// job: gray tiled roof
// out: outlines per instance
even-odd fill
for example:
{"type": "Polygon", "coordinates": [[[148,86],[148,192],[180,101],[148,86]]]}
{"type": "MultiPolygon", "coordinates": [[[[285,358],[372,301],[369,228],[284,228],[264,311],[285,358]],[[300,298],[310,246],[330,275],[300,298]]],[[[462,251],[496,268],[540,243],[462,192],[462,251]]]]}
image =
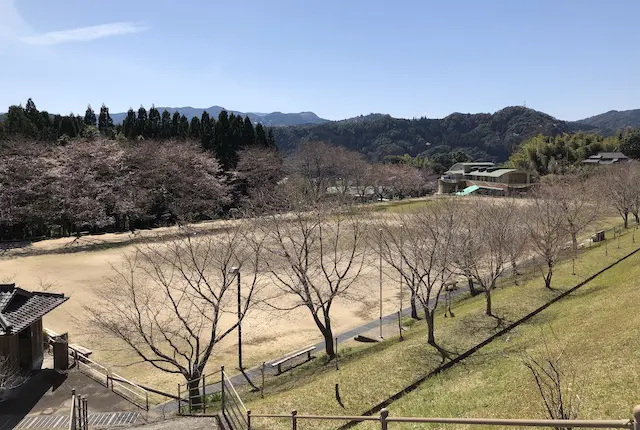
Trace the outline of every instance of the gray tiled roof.
{"type": "Polygon", "coordinates": [[[69,299],[62,294],[58,294],[41,292],[30,292],[15,286],[15,284],[0,284],[0,335],[13,334],[20,332],[61,304],[69,299]]]}

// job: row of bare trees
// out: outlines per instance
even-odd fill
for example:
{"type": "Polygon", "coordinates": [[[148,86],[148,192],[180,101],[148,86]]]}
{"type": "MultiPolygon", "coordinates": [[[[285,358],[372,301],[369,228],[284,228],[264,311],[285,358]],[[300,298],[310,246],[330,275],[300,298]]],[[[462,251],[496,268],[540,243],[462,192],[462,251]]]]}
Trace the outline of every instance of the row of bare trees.
{"type": "Polygon", "coordinates": [[[257,306],[284,312],[302,307],[314,322],[324,340],[327,356],[334,357],[335,302],[345,300],[360,300],[364,293],[357,282],[366,268],[375,265],[378,256],[411,291],[414,317],[423,316],[427,325],[427,341],[445,357],[450,353],[436,340],[436,312],[447,285],[461,280],[469,282],[471,294],[485,294],[486,315],[496,317],[492,295],[504,274],[510,270],[515,278],[520,265],[535,257],[535,266],[540,268],[546,288],[551,288],[554,269],[563,250],[577,250],[580,241],[611,197],[601,191],[602,176],[548,178],[527,198],[435,199],[414,210],[376,218],[360,207],[314,203],[300,206],[301,194],[285,195],[288,213],[273,213],[249,220],[228,221],[213,231],[183,229],[182,239],[138,246],[135,253],[127,256],[122,267],[116,265],[114,281],[102,291],[100,305],[86,306],[93,326],[123,341],[140,358],[163,371],[181,374],[189,382],[200,377],[220,341],[233,332],[252,307],[257,306]],[[243,274],[240,315],[236,315],[235,302],[238,291],[232,269],[238,266],[243,274]]]}

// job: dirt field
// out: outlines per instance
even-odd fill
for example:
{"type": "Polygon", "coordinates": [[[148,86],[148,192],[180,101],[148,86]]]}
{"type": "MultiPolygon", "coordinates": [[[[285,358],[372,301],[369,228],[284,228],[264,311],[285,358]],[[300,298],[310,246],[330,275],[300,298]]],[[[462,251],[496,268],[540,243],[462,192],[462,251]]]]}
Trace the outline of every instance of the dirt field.
{"type": "MultiPolygon", "coordinates": [[[[142,231],[133,236],[128,233],[47,240],[15,247],[0,253],[0,282],[13,282],[26,289],[39,289],[41,284],[52,284],[50,291],[61,292],[70,297],[69,301],[44,318],[45,326],[59,333],[69,332],[71,341],[95,351],[92,358],[118,373],[139,383],[174,392],[182,376],[162,373],[149,365],[137,362],[131,352],[112,339],[92,333],[83,310],[83,305],[95,305],[94,291],[105,284],[107,277],[113,274],[111,265],[119,266],[125,254],[134,251],[134,242],[161,235],[169,238],[177,232],[177,228],[165,228],[151,231],[142,231]]],[[[254,308],[247,316],[243,324],[244,366],[252,366],[322,340],[308,310],[300,309],[286,313],[254,308]]],[[[353,291],[365,298],[357,301],[338,300],[332,307],[332,325],[336,334],[378,318],[378,296],[379,286],[377,260],[372,257],[372,263],[363,272],[353,291]]],[[[219,344],[208,369],[213,370],[223,364],[235,374],[237,345],[235,333],[219,344]]],[[[391,314],[399,309],[398,285],[400,280],[384,275],[383,282],[383,314],[391,314]]],[[[386,211],[374,211],[378,217],[421,204],[413,200],[406,205],[391,203],[386,211]]],[[[213,222],[195,227],[209,229],[224,226],[226,222],[213,222]]],[[[616,218],[604,218],[603,225],[616,218]]],[[[403,301],[407,307],[408,297],[403,301]]]]}
{"type": "MultiPolygon", "coordinates": [[[[125,243],[133,238],[128,234],[108,234],[99,236],[88,236],[75,240],[71,238],[46,240],[6,252],[0,259],[0,282],[13,282],[26,289],[40,289],[40,284],[51,284],[49,292],[61,292],[70,297],[69,301],[44,318],[44,325],[58,333],[69,332],[71,343],[79,344],[94,351],[92,358],[116,372],[139,383],[162,389],[175,391],[177,382],[182,382],[180,376],[165,374],[144,363],[127,364],[134,358],[131,352],[123,348],[121,344],[92,332],[86,323],[87,319],[83,312],[83,305],[92,305],[95,301],[94,291],[107,283],[107,278],[114,274],[111,265],[120,266],[124,254],[134,251],[135,245],[125,243]],[[96,251],[76,251],[87,246],[99,246],[96,251]],[[38,255],[24,256],[27,251],[38,255]]],[[[251,366],[301,348],[322,339],[307,309],[299,309],[285,313],[266,309],[253,309],[247,316],[243,325],[244,365],[251,366]]],[[[376,265],[365,268],[353,290],[365,298],[356,302],[339,300],[332,307],[332,324],[336,334],[367,322],[378,317],[379,273],[376,265]]],[[[235,332],[220,344],[210,364],[212,370],[224,363],[228,369],[235,369],[237,346],[235,332]]],[[[399,309],[398,281],[384,276],[383,312],[385,316],[399,309]]],[[[174,234],[176,229],[159,229],[152,232],[142,232],[138,235],[174,234]]],[[[210,228],[215,224],[200,227],[210,228]]],[[[409,303],[405,297],[405,306],[409,303]]]]}

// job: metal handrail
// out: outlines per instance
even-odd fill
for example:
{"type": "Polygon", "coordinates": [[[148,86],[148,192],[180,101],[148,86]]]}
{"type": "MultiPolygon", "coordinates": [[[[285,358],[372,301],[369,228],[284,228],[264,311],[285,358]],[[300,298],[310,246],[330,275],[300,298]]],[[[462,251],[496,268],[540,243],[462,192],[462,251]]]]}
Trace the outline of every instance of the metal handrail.
{"type": "Polygon", "coordinates": [[[439,418],[417,417],[389,417],[388,409],[382,409],[379,416],[343,416],[321,415],[299,415],[295,410],[288,414],[252,414],[250,409],[247,413],[247,428],[251,429],[252,418],[283,419],[291,420],[293,429],[297,429],[297,420],[331,420],[355,422],[370,421],[380,422],[383,430],[388,430],[388,423],[420,423],[443,424],[481,425],[496,426],[533,427],[568,428],[620,428],[634,430],[640,430],[640,406],[636,406],[633,411],[634,420],[579,420],[549,419],[494,419],[472,418],[439,418]]]}
{"type": "Polygon", "coordinates": [[[225,380],[229,381],[226,385],[231,387],[235,396],[239,401],[245,413],[245,415],[248,411],[242,400],[238,394],[234,386],[229,382],[231,381],[230,380],[226,374],[226,372],[222,371],[223,378],[222,382],[225,383],[225,380]]]}

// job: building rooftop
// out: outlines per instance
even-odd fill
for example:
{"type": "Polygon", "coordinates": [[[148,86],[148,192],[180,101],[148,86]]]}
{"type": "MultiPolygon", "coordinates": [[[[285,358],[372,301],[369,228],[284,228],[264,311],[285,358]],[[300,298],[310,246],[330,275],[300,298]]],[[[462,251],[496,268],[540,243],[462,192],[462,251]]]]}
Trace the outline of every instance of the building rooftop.
{"type": "Polygon", "coordinates": [[[15,286],[15,284],[0,284],[0,336],[5,335],[18,333],[69,299],[64,294],[60,294],[41,292],[31,292],[15,286]]]}
{"type": "Polygon", "coordinates": [[[517,169],[507,168],[495,168],[497,169],[475,170],[471,171],[466,174],[469,175],[474,176],[495,177],[499,177],[507,173],[517,171],[517,169]]]}
{"type": "Polygon", "coordinates": [[[624,159],[629,158],[621,152],[599,152],[598,154],[588,157],[588,159],[596,160],[605,159],[624,159]]]}

